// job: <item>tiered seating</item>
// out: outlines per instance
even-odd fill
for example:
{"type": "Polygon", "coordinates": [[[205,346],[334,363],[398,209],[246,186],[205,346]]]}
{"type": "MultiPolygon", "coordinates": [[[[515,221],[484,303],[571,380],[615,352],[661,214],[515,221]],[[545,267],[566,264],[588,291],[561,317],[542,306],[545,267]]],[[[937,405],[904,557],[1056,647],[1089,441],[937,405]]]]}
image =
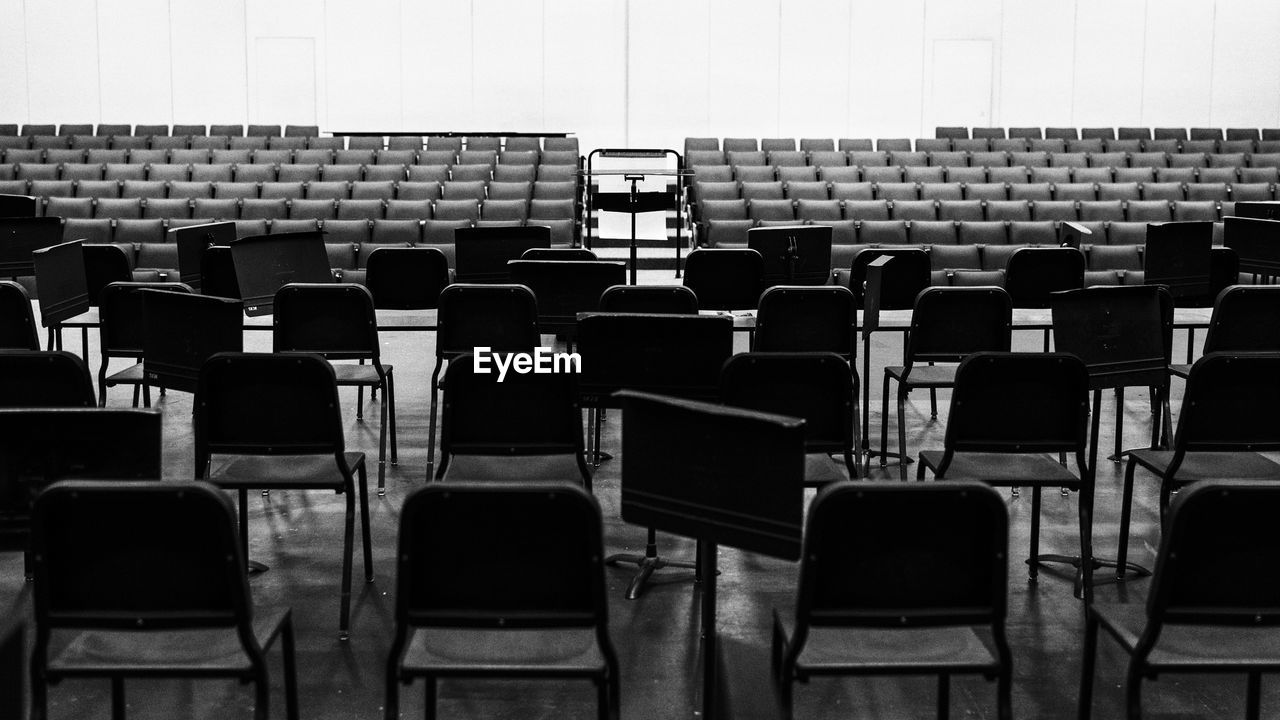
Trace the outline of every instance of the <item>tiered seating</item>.
{"type": "Polygon", "coordinates": [[[176,248],[165,242],[167,229],[216,221],[237,221],[240,236],[319,229],[326,233],[334,268],[359,281],[370,246],[379,244],[452,245],[454,228],[471,226],[540,224],[551,227],[554,243],[568,245],[581,233],[582,196],[576,138],[508,137],[468,137],[408,137],[320,137],[316,126],[248,126],[193,126],[145,126],[99,125],[96,136],[89,125],[29,126],[0,137],[0,193],[38,196],[44,215],[64,217],[64,238],[129,246],[137,279],[157,279],[176,268],[176,248]]]}
{"type": "Polygon", "coordinates": [[[1062,222],[1078,222],[1092,231],[1092,243],[1085,244],[1091,284],[1139,282],[1146,223],[1176,220],[1203,220],[1218,223],[1233,212],[1235,201],[1274,200],[1280,175],[1280,139],[1280,131],[1228,132],[1213,138],[1141,137],[1122,131],[1118,140],[1110,129],[1051,128],[1042,135],[1037,129],[976,129],[974,138],[964,128],[940,128],[938,139],[800,139],[800,149],[755,150],[748,139],[726,139],[723,150],[714,138],[688,138],[684,158],[694,174],[690,189],[691,212],[701,246],[744,247],[749,227],[785,224],[823,224],[833,226],[833,268],[847,268],[856,252],[869,246],[921,245],[931,252],[936,284],[970,284],[970,272],[1001,272],[1008,255],[1018,247],[1056,244],[1062,222]]]}

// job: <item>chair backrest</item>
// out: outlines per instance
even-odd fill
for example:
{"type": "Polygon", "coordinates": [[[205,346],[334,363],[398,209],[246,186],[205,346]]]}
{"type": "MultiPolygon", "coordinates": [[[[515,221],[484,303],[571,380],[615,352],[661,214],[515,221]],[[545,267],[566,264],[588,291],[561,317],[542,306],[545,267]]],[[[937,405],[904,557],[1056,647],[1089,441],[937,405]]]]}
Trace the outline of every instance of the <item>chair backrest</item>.
{"type": "Polygon", "coordinates": [[[679,314],[697,314],[699,309],[697,296],[691,289],[682,285],[623,285],[619,284],[609,288],[601,295],[599,308],[600,312],[613,313],[679,314]]]}
{"type": "Polygon", "coordinates": [[[84,361],[69,352],[60,351],[0,350],[0,408],[67,407],[94,407],[97,403],[89,371],[84,361]]]}
{"type": "Polygon", "coordinates": [[[763,281],[763,259],[758,251],[750,249],[700,249],[692,252],[687,256],[683,283],[697,294],[701,310],[742,310],[757,307],[763,281]]]}
{"type": "Polygon", "coordinates": [[[592,251],[585,248],[530,248],[520,256],[519,260],[546,260],[569,261],[595,261],[600,258],[592,251]]]}
{"type": "Polygon", "coordinates": [[[1210,288],[1210,258],[1214,223],[1201,221],[1149,223],[1143,252],[1144,268],[1144,283],[1166,285],[1175,299],[1187,297],[1193,298],[1207,296],[1210,288]]]}
{"type": "Polygon", "coordinates": [[[186,284],[174,282],[111,282],[102,288],[98,295],[99,307],[99,330],[101,350],[106,357],[123,356],[137,357],[143,353],[145,345],[146,322],[144,297],[139,291],[146,289],[161,290],[190,294],[194,291],[186,284]]]}
{"type": "MultiPolygon", "coordinates": [[[[1181,452],[1208,451],[1240,451],[1263,452],[1280,448],[1280,417],[1258,409],[1276,407],[1271,403],[1280,402],[1280,353],[1231,353],[1215,352],[1204,355],[1193,365],[1189,374],[1174,439],[1175,458],[1179,465],[1181,452]]],[[[1176,465],[1170,463],[1169,476],[1176,472],[1176,465]]]]}
{"type": "Polygon", "coordinates": [[[879,306],[881,310],[909,309],[914,307],[915,298],[923,288],[930,287],[930,258],[923,248],[869,248],[861,250],[855,255],[851,265],[849,288],[854,294],[860,308],[865,301],[865,284],[867,276],[867,266],[878,257],[887,256],[894,258],[884,270],[882,289],[879,306]]]}
{"type": "Polygon", "coordinates": [[[455,277],[457,282],[469,283],[488,282],[506,283],[509,278],[508,261],[519,259],[524,252],[532,248],[551,248],[550,229],[545,226],[525,226],[521,227],[483,227],[461,228],[455,230],[455,277]]]}
{"type": "Polygon", "coordinates": [[[440,293],[449,283],[449,270],[448,259],[440,249],[431,247],[423,248],[382,247],[373,249],[366,261],[366,285],[373,297],[374,307],[378,309],[432,309],[438,307],[440,293]]]}
{"type": "Polygon", "coordinates": [[[16,349],[39,350],[40,344],[30,298],[25,288],[14,280],[0,281],[0,349],[16,349]]]}
{"type": "Polygon", "coordinates": [[[781,415],[803,418],[806,450],[810,452],[851,450],[853,438],[853,376],[848,362],[838,354],[827,352],[751,352],[734,355],[723,366],[720,382],[721,401],[727,405],[781,415]]]}
{"type": "Polygon", "coordinates": [[[1198,482],[1178,493],[1169,511],[1146,606],[1151,621],[1145,633],[1153,642],[1163,623],[1213,624],[1263,627],[1280,624],[1280,577],[1258,569],[1272,567],[1280,558],[1280,535],[1274,532],[1274,519],[1280,510],[1280,488],[1274,482],[1211,480],[1198,482]]]}
{"type": "Polygon", "coordinates": [[[1008,352],[1011,346],[1012,320],[1012,303],[1009,294],[999,287],[975,286],[971,287],[932,287],[919,292],[912,314],[911,327],[904,350],[904,364],[909,370],[914,364],[928,362],[959,362],[974,352],[1008,352]]]}
{"type": "Polygon", "coordinates": [[[586,313],[579,316],[577,349],[582,359],[582,372],[578,378],[579,394],[585,404],[607,404],[615,401],[609,396],[617,390],[628,389],[694,398],[714,399],[718,396],[719,374],[724,363],[732,354],[733,321],[730,317],[658,314],[608,313],[586,313]]]}
{"type": "Polygon", "coordinates": [[[149,289],[142,291],[146,324],[143,349],[145,378],[149,384],[187,392],[194,392],[201,369],[206,360],[217,352],[239,352],[243,347],[243,311],[240,301],[217,297],[149,289]]]}
{"type": "Polygon", "coordinates": [[[47,642],[50,630],[59,627],[135,630],[240,626],[245,649],[256,648],[249,628],[251,603],[230,501],[216,489],[200,483],[167,481],[131,483],[82,481],[60,483],[47,489],[35,502],[32,529],[36,624],[42,641],[47,642]]]}
{"type": "Polygon", "coordinates": [[[1080,358],[1066,353],[999,353],[981,352],[965,357],[957,370],[944,441],[945,452],[1039,453],[1075,451],[1081,459],[1087,442],[1088,372],[1080,358]]]}
{"type": "Polygon", "coordinates": [[[402,508],[398,549],[396,616],[398,628],[413,625],[506,628],[594,626],[604,628],[607,624],[601,513],[595,499],[576,486],[552,484],[526,485],[490,483],[432,483],[411,494],[402,508]],[[512,562],[514,557],[538,557],[538,563],[512,562]]]}
{"type": "Polygon", "coordinates": [[[1090,374],[1090,385],[1094,388],[1136,386],[1167,386],[1169,379],[1168,365],[1172,355],[1173,299],[1162,286],[1097,286],[1055,293],[1050,297],[1055,347],[1058,351],[1074,354],[1084,362],[1090,374]]]}
{"type": "Polygon", "coordinates": [[[273,322],[273,348],[275,352],[313,352],[330,359],[378,359],[380,355],[377,323],[372,294],[362,285],[351,283],[291,283],[280,288],[275,294],[273,322]]]}
{"type": "Polygon", "coordinates": [[[1229,287],[1221,292],[1216,299],[1210,324],[1205,337],[1204,352],[1226,351],[1231,352],[1280,352],[1280,286],[1250,286],[1242,285],[1229,287]]]}
{"type": "Polygon", "coordinates": [[[503,374],[499,371],[492,356],[464,356],[449,364],[444,378],[441,446],[442,454],[521,456],[583,452],[582,416],[576,399],[574,383],[577,369],[568,353],[553,354],[550,350],[538,348],[532,358],[534,364],[523,373],[512,367],[503,374]]]}
{"type": "Polygon", "coordinates": [[[606,261],[514,260],[508,263],[511,282],[529,287],[536,297],[539,323],[543,332],[571,331],[576,321],[577,313],[597,310],[602,294],[609,288],[626,282],[626,264],[619,262],[606,261]]]}
{"type": "Polygon", "coordinates": [[[1008,520],[1004,503],[995,490],[979,482],[951,481],[944,483],[912,484],[881,482],[838,482],[821,490],[808,511],[796,613],[799,626],[861,626],[897,628],[1002,623],[1006,613],[1008,520]]]}
{"type": "Polygon", "coordinates": [[[523,285],[501,284],[476,284],[454,283],[440,292],[436,340],[437,358],[454,356],[474,352],[479,346],[502,352],[532,352],[541,342],[537,324],[538,316],[537,301],[532,291],[523,285]]]}
{"type": "Polygon", "coordinates": [[[1083,252],[1076,248],[1064,247],[1034,247],[1015,250],[1009,257],[1005,269],[1005,288],[1012,300],[1014,308],[1045,308],[1050,306],[1050,293],[1081,288],[1084,284],[1085,260],[1083,252]]]}
{"type": "Polygon", "coordinates": [[[122,247],[112,244],[91,244],[87,243],[82,245],[86,277],[86,284],[89,300],[92,306],[99,306],[101,291],[109,284],[117,282],[130,282],[133,278],[129,260],[122,247]]]}
{"type": "Polygon", "coordinates": [[[206,468],[210,454],[219,453],[270,455],[339,454],[344,451],[342,420],[334,371],[321,355],[305,353],[272,354],[228,352],[210,356],[201,369],[195,399],[195,448],[197,468],[206,468]]]}
{"type": "Polygon", "coordinates": [[[757,313],[754,350],[759,351],[807,352],[811,351],[834,352],[847,359],[851,358],[855,347],[856,305],[854,295],[848,288],[834,285],[818,287],[773,286],[761,294],[757,313]]]}

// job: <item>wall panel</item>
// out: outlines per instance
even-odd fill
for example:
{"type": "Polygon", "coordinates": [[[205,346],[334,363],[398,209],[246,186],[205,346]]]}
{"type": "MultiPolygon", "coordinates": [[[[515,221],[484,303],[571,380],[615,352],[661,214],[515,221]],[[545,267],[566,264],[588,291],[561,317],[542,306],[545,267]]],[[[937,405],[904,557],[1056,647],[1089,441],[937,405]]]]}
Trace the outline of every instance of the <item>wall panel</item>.
{"type": "Polygon", "coordinates": [[[728,134],[710,124],[709,83],[709,0],[632,0],[628,3],[627,66],[627,134],[618,144],[635,147],[681,147],[682,138],[689,135],[728,134]]]}
{"type": "Polygon", "coordinates": [[[994,125],[1017,126],[1069,125],[1073,123],[1073,100],[1076,5],[1074,0],[1052,3],[1028,3],[1021,0],[1004,0],[1002,11],[999,100],[994,125]]]}
{"type": "Polygon", "coordinates": [[[850,27],[850,58],[849,135],[859,137],[917,136],[921,127],[924,42],[924,0],[903,0],[899,2],[873,2],[869,0],[853,0],[850,27]]]}
{"type": "Polygon", "coordinates": [[[1146,0],[1077,0],[1077,16],[1075,32],[1075,79],[1073,91],[1073,123],[1083,126],[1134,126],[1143,124],[1142,95],[1145,37],[1146,0]]]}
{"type": "Polygon", "coordinates": [[[1209,123],[1213,51],[1214,4],[1203,0],[1162,0],[1148,5],[1143,76],[1142,81],[1143,123],[1154,126],[1203,126],[1209,123]]]}
{"type": "MultiPolygon", "coordinates": [[[[171,57],[170,38],[169,0],[98,0],[98,33],[100,68],[101,117],[127,122],[135,118],[146,118],[145,122],[174,123],[172,67],[167,60],[171,57]]],[[[195,122],[208,122],[202,118],[196,118],[195,122]]]]}
{"type": "Polygon", "coordinates": [[[779,0],[710,0],[708,47],[708,115],[710,126],[723,136],[765,137],[778,135],[779,107],[779,0]]]}
{"type": "Polygon", "coordinates": [[[1280,127],[1280,46],[1275,41],[1276,29],[1280,27],[1280,4],[1270,0],[1219,0],[1216,5],[1212,67],[1212,85],[1210,125],[1222,127],[1280,127]]]}
{"type": "Polygon", "coordinates": [[[101,114],[99,86],[99,51],[97,37],[97,4],[95,0],[68,0],[64,2],[25,2],[28,91],[29,105],[27,122],[46,123],[80,123],[97,121],[101,114]]]}
{"type": "Polygon", "coordinates": [[[446,130],[455,128],[470,129],[473,124],[472,4],[470,0],[441,0],[433,3],[402,2],[401,17],[402,106],[405,126],[415,130],[446,130]]]}
{"type": "Polygon", "coordinates": [[[29,118],[26,25],[22,20],[24,16],[24,0],[0,0],[0,16],[8,19],[0,25],[0,96],[3,100],[3,107],[0,111],[0,123],[23,123],[29,118]]]}
{"type": "Polygon", "coordinates": [[[836,138],[845,134],[849,123],[850,44],[847,37],[850,19],[850,4],[848,0],[815,0],[811,2],[781,4],[778,69],[779,77],[778,133],[783,136],[836,138]]]}
{"type": "Polygon", "coordinates": [[[175,0],[169,3],[170,24],[173,119],[179,123],[245,123],[248,116],[248,104],[245,0],[222,0],[214,12],[209,4],[187,0],[175,0]]]}
{"type": "Polygon", "coordinates": [[[543,2],[539,0],[523,0],[519,2],[504,0],[473,0],[473,55],[474,111],[481,130],[523,130],[536,131],[544,129],[543,103],[543,2]]]}
{"type": "Polygon", "coordinates": [[[627,74],[626,29],[626,0],[554,0],[544,4],[544,126],[546,131],[578,133],[580,149],[585,153],[590,148],[624,144],[626,135],[627,74]]]}
{"type": "Polygon", "coordinates": [[[325,4],[325,37],[333,40],[327,43],[326,97],[329,126],[337,131],[360,128],[399,129],[402,125],[400,32],[387,32],[399,27],[401,1],[397,0],[328,0],[325,4]]]}

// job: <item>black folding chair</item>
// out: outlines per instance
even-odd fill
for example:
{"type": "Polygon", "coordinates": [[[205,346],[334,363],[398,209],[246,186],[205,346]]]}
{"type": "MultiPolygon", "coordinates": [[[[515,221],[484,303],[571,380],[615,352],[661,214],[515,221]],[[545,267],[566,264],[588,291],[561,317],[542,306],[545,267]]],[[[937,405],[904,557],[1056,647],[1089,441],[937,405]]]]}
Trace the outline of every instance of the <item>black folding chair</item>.
{"type": "Polygon", "coordinates": [[[735,249],[696,249],[686,257],[683,284],[694,292],[698,298],[700,309],[726,311],[751,309],[757,307],[763,288],[764,263],[759,251],[739,248],[735,249]]]}
{"type": "Polygon", "coordinates": [[[143,360],[147,324],[144,299],[139,291],[144,289],[163,290],[189,294],[193,290],[185,284],[164,282],[156,283],[112,282],[103,287],[98,295],[100,350],[102,358],[98,372],[99,394],[99,406],[105,406],[108,388],[117,385],[133,385],[133,406],[138,407],[140,390],[144,406],[151,407],[150,386],[146,383],[143,360]],[[133,365],[108,375],[109,361],[114,358],[122,358],[136,361],[133,365]]]}
{"type": "Polygon", "coordinates": [[[131,282],[133,278],[130,261],[123,248],[114,244],[94,244],[84,243],[82,247],[86,277],[86,286],[91,306],[98,306],[102,290],[109,284],[120,282],[131,282]]]}
{"type": "Polygon", "coordinates": [[[997,487],[1033,487],[1031,518],[1029,576],[1034,581],[1037,577],[1040,562],[1066,562],[1078,566],[1074,588],[1088,600],[1092,598],[1092,525],[1094,473],[1085,456],[1088,446],[1088,374],[1083,362],[1073,355],[1062,353],[981,353],[970,354],[958,367],[942,451],[921,451],[916,479],[922,480],[927,468],[938,479],[976,479],[997,487]],[[1041,488],[1056,487],[1077,491],[1081,554],[1079,558],[1039,554],[1041,488]],[[1073,453],[1078,476],[1048,454],[1073,453]]]}
{"type": "Polygon", "coordinates": [[[757,311],[753,350],[760,352],[832,352],[840,355],[851,364],[856,354],[856,326],[857,322],[855,297],[849,289],[838,285],[817,287],[780,285],[771,287],[761,294],[757,311]]]}
{"type": "Polygon", "coordinates": [[[1241,354],[1211,353],[1199,358],[1190,372],[1171,449],[1137,449],[1129,451],[1124,480],[1118,560],[1123,567],[1126,559],[1131,520],[1133,484],[1136,469],[1140,466],[1160,478],[1160,507],[1163,515],[1174,491],[1189,483],[1220,478],[1280,480],[1280,465],[1259,453],[1280,450],[1280,419],[1273,412],[1259,412],[1258,407],[1275,408],[1280,401],[1280,353],[1241,354]]]}
{"type": "Polygon", "coordinates": [[[587,490],[591,491],[591,471],[586,464],[581,411],[575,391],[575,376],[581,369],[569,353],[558,354],[537,350],[533,372],[521,373],[509,368],[504,374],[495,365],[492,357],[464,356],[449,364],[443,383],[441,462],[435,479],[452,480],[571,481],[578,476],[587,490]],[[485,371],[478,371],[475,364],[482,363],[485,371]]]}
{"type": "MultiPolygon", "coordinates": [[[[1239,285],[1228,288],[1217,294],[1202,351],[1205,355],[1214,352],[1280,352],[1280,286],[1250,285],[1239,285]]],[[[1186,379],[1190,370],[1191,364],[1179,364],[1170,366],[1171,374],[1186,379]]]]}
{"type": "Polygon", "coordinates": [[[434,478],[435,434],[440,374],[446,364],[465,354],[476,353],[481,346],[494,353],[532,353],[540,344],[537,302],[531,290],[523,285],[499,284],[468,284],[458,283],[446,287],[440,295],[436,339],[436,360],[431,379],[431,399],[429,417],[427,480],[434,478]]]}
{"type": "Polygon", "coordinates": [[[525,485],[498,483],[431,484],[410,495],[402,509],[397,559],[396,630],[387,664],[385,718],[399,718],[399,686],[421,677],[425,682],[425,717],[436,717],[438,679],[475,677],[582,678],[591,680],[597,689],[599,719],[619,717],[619,669],[608,630],[601,515],[594,498],[579,488],[566,485],[525,485]],[[536,563],[516,561],[512,558],[538,558],[536,563]]]}
{"type": "Polygon", "coordinates": [[[1275,519],[1280,512],[1280,488],[1275,483],[1212,480],[1201,483],[1181,493],[1173,503],[1156,562],[1154,574],[1146,603],[1094,603],[1087,614],[1081,685],[1079,695],[1079,718],[1090,718],[1099,629],[1105,630],[1129,657],[1125,675],[1126,717],[1135,720],[1142,717],[1141,682],[1171,673],[1244,674],[1247,678],[1245,698],[1246,718],[1257,720],[1260,716],[1261,675],[1280,671],[1280,592],[1276,574],[1270,571],[1280,560],[1280,536],[1275,531],[1275,519]]]}
{"type": "Polygon", "coordinates": [[[890,379],[898,382],[897,403],[898,453],[901,480],[907,481],[906,421],[905,406],[907,397],[914,388],[927,388],[930,393],[931,418],[937,418],[936,390],[954,387],[958,363],[974,352],[1008,352],[1011,346],[1012,308],[1010,296],[1001,287],[939,287],[924,289],[916,298],[909,332],[904,343],[903,366],[886,366],[883,379],[880,458],[881,466],[886,465],[886,451],[890,379]]]}
{"type": "Polygon", "coordinates": [[[823,488],[809,508],[794,620],[774,610],[773,657],[785,717],[792,717],[793,683],[820,676],[904,674],[938,676],[937,718],[949,717],[951,675],[978,674],[997,681],[997,718],[1011,719],[1012,658],[1005,632],[1007,584],[1008,514],[998,493],[978,482],[920,484],[843,482],[823,488]]]}
{"type": "Polygon", "coordinates": [[[0,348],[14,349],[40,350],[40,345],[30,298],[24,287],[15,281],[5,280],[0,282],[0,348]]]}
{"type": "Polygon", "coordinates": [[[596,310],[605,291],[609,288],[626,282],[626,264],[619,262],[575,260],[566,261],[521,259],[508,263],[511,282],[525,286],[532,290],[537,300],[539,330],[544,334],[563,335],[571,339],[574,334],[577,314],[596,310]]]}
{"type": "Polygon", "coordinates": [[[447,257],[437,248],[418,248],[378,247],[371,252],[366,261],[366,285],[373,297],[374,307],[378,309],[435,309],[438,305],[440,292],[449,284],[449,269],[447,257]]]}
{"type": "Polygon", "coordinates": [[[110,678],[112,689],[112,717],[123,719],[126,711],[125,678],[226,677],[255,685],[255,719],[267,719],[270,687],[265,652],[279,639],[283,656],[287,718],[298,719],[293,627],[289,609],[255,616],[235,532],[232,510],[225,496],[204,484],[174,481],[129,483],[80,481],[60,483],[46,490],[35,503],[33,522],[36,638],[32,657],[33,701],[37,718],[47,717],[47,686],[66,678],[110,678]]]}
{"type": "Polygon", "coordinates": [[[544,248],[536,247],[524,251],[518,259],[523,260],[550,261],[595,261],[599,260],[598,256],[591,250],[584,248],[544,248]]]}
{"type": "Polygon", "coordinates": [[[805,485],[818,486],[841,480],[861,478],[857,429],[856,388],[848,363],[837,354],[826,352],[753,352],[735,355],[726,362],[721,373],[721,400],[724,404],[769,413],[804,418],[805,449],[806,453],[805,485]],[[844,473],[832,460],[831,453],[840,453],[844,462],[844,473]]]}
{"type": "Polygon", "coordinates": [[[395,392],[393,365],[382,363],[376,313],[371,292],[362,285],[346,283],[292,283],[282,287],[275,293],[273,323],[273,348],[275,352],[303,352],[319,354],[328,360],[358,360],[360,364],[334,363],[332,367],[339,387],[354,387],[358,389],[356,409],[357,422],[363,422],[363,390],[367,387],[374,391],[381,389],[383,394],[379,432],[378,493],[384,496],[388,437],[390,433],[390,455],[392,466],[398,463],[396,433],[395,392]]]}
{"type": "Polygon", "coordinates": [[[692,290],[682,285],[620,285],[610,286],[600,297],[599,311],[609,313],[682,314],[697,314],[699,309],[697,296],[692,290]]]}
{"type": "Polygon", "coordinates": [[[240,540],[247,560],[248,540],[248,489],[327,489],[345,495],[343,563],[340,616],[340,638],[346,640],[349,634],[355,495],[359,492],[366,583],[373,581],[365,457],[361,452],[346,452],[335,376],[330,364],[320,355],[301,353],[272,354],[220,353],[207,360],[201,370],[195,400],[195,475],[223,488],[238,491],[240,540]],[[210,461],[216,456],[224,456],[215,467],[210,461]]]}
{"type": "Polygon", "coordinates": [[[65,351],[0,350],[0,408],[69,407],[92,407],[97,404],[88,368],[80,357],[65,351]]]}

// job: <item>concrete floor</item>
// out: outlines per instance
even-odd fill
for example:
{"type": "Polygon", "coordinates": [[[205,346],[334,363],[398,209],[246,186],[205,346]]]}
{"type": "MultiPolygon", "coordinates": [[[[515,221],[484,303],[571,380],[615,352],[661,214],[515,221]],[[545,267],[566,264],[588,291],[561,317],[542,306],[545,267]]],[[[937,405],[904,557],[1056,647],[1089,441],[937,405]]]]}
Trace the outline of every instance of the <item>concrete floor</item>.
{"type": "MultiPolygon", "coordinates": [[[[434,336],[423,333],[385,333],[384,354],[397,370],[400,465],[389,469],[386,497],[370,496],[376,581],[356,588],[351,640],[340,643],[337,633],[342,499],[325,492],[273,492],[269,498],[253,497],[250,518],[251,555],[273,569],[250,580],[259,607],[292,606],[298,633],[302,717],[317,720],[382,717],[384,667],[392,634],[395,579],[393,553],[400,507],[406,495],[422,484],[425,475],[429,376],[432,369],[434,336]]],[[[686,571],[668,571],[636,602],[622,597],[632,575],[630,569],[609,569],[610,629],[619,653],[622,676],[622,714],[628,718],[676,718],[697,716],[700,681],[699,594],[686,571]]],[[[1082,604],[1073,598],[1069,576],[1047,572],[1033,585],[1026,580],[1030,492],[1014,497],[1005,492],[1011,519],[1009,605],[1009,634],[1014,656],[1014,707],[1017,718],[1075,718],[1083,625],[1082,604]]],[[[738,650],[759,656],[769,647],[771,610],[793,608],[797,566],[724,548],[720,555],[720,630],[738,650]]],[[[440,718],[592,718],[595,694],[585,682],[442,682],[440,718]]],[[[931,678],[818,680],[796,691],[797,718],[914,718],[932,715],[935,683],[931,678]]],[[[251,716],[251,695],[230,681],[130,681],[130,718],[222,718],[251,716]]],[[[1172,676],[1144,685],[1149,718],[1233,718],[1243,714],[1244,677],[1172,676]]],[[[615,412],[606,426],[604,447],[617,457],[601,466],[594,485],[605,517],[607,551],[642,551],[646,532],[619,519],[620,422],[615,412]]],[[[166,478],[192,477],[191,395],[171,392],[163,401],[166,478]]],[[[1097,555],[1115,557],[1122,467],[1103,460],[1099,469],[1094,536],[1097,555]]],[[[110,716],[106,682],[67,682],[51,690],[51,718],[91,720],[110,716]]],[[[1105,637],[1101,643],[1093,717],[1121,718],[1124,657],[1105,637]]],[[[1077,550],[1076,498],[1045,494],[1041,548],[1072,554],[1077,550]]],[[[1139,478],[1130,559],[1150,566],[1158,540],[1155,485],[1139,478]]],[[[908,410],[908,452],[941,446],[948,396],[940,395],[940,420],[929,422],[927,393],[916,392],[908,410]]],[[[951,708],[956,717],[994,717],[994,686],[978,678],[954,681],[951,708]]],[[[372,485],[377,451],[377,406],[368,405],[365,424],[355,423],[355,391],[343,391],[348,446],[370,455],[372,485]]],[[[880,368],[901,358],[900,335],[880,332],[873,347],[871,424],[873,443],[878,442],[880,368]]],[[[1147,443],[1149,408],[1145,393],[1130,391],[1125,410],[1125,447],[1147,443]]],[[[0,607],[8,607],[24,589],[19,556],[0,557],[0,607]]],[[[1098,597],[1143,602],[1149,580],[1099,588],[1098,597]]],[[[660,534],[663,555],[692,559],[694,542],[660,534]]],[[[272,717],[284,717],[278,656],[273,655],[272,717]]],[[[1114,409],[1109,393],[1103,404],[1103,456],[1112,443],[1114,409]]],[[[421,714],[422,690],[417,686],[401,697],[404,718],[421,714]]],[[[1038,350],[1042,339],[1038,333],[1015,333],[1015,349],[1038,350]]],[[[1264,684],[1263,708],[1280,708],[1280,693],[1272,681],[1264,684]]],[[[246,350],[269,350],[269,333],[248,333],[246,350]]],[[[872,478],[897,480],[898,467],[872,463],[872,478]]],[[[651,271],[647,282],[670,282],[670,272],[651,271]]],[[[127,405],[127,390],[114,390],[109,403],[127,405]]],[[[67,348],[79,349],[78,338],[69,335],[67,348]]],[[[1175,411],[1182,382],[1175,381],[1175,411]]]]}

